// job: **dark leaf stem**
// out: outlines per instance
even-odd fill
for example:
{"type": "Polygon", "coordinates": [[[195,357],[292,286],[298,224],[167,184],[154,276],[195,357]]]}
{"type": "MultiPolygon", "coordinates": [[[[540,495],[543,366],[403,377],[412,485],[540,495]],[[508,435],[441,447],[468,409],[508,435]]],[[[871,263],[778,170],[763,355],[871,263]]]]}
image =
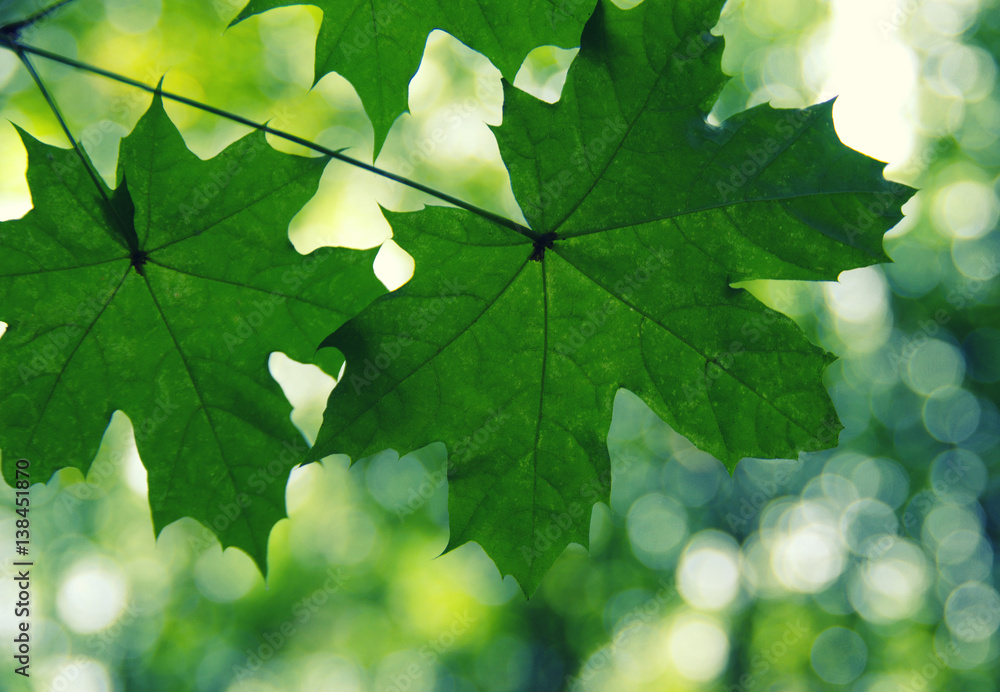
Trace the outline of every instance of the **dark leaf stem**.
{"type": "Polygon", "coordinates": [[[335,159],[422,192],[454,206],[467,210],[501,226],[508,228],[534,241],[538,241],[541,237],[539,233],[515,221],[414,181],[343,154],[341,150],[334,150],[297,136],[201,102],[163,90],[159,88],[110,71],[4,37],[0,37],[0,47],[6,47],[21,56],[28,53],[116,81],[152,93],[158,93],[163,97],[247,126],[300,145],[335,159]]]}
{"type": "Polygon", "coordinates": [[[51,6],[43,9],[23,20],[15,22],[0,28],[0,32],[9,37],[16,39],[21,32],[42,20],[57,10],[73,1],[74,0],[62,0],[51,6]]]}
{"type": "Polygon", "coordinates": [[[131,252],[136,252],[138,248],[138,239],[133,226],[131,222],[121,218],[115,206],[109,197],[105,185],[100,181],[89,160],[72,134],[60,110],[25,51],[21,49],[20,45],[4,36],[0,40],[3,44],[13,50],[28,71],[60,125],[81,163],[97,189],[109,213],[109,217],[117,227],[120,235],[114,236],[117,242],[123,242],[131,252]]]}

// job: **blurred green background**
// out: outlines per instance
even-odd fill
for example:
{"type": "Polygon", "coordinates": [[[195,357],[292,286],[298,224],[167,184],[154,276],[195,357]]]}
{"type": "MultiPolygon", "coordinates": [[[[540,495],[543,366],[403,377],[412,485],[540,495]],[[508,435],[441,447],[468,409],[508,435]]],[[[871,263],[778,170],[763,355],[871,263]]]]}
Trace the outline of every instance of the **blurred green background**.
{"type": "MultiPolygon", "coordinates": [[[[553,690],[899,691],[1000,689],[1000,602],[994,553],[1000,526],[1000,415],[996,406],[1000,373],[999,96],[1000,6],[979,0],[730,0],[714,33],[725,36],[724,68],[734,76],[711,116],[720,120],[757,102],[796,108],[838,95],[835,120],[844,143],[888,163],[887,177],[921,188],[884,244],[894,264],[844,273],[837,284],[758,282],[747,288],[800,323],[814,341],[840,356],[825,380],[846,428],[836,449],[791,460],[743,460],[732,479],[717,460],[693,448],[627,393],[618,397],[609,441],[615,472],[610,506],[593,510],[590,553],[571,545],[529,602],[473,543],[438,558],[447,538],[445,451],[439,444],[400,457],[392,450],[354,464],[339,456],[295,471],[286,492],[289,515],[272,533],[267,585],[245,553],[225,550],[192,519],[174,523],[154,541],[144,475],[127,417],[116,413],[88,477],[69,470],[32,490],[34,656],[31,680],[15,679],[9,657],[0,676],[0,690],[306,692],[548,691],[553,690]]],[[[243,0],[77,0],[27,32],[25,42],[130,76],[236,112],[372,161],[372,129],[351,85],[333,73],[309,90],[320,11],[305,5],[275,10],[224,31],[243,0]]],[[[376,163],[474,203],[520,217],[488,123],[500,123],[500,75],[486,60],[442,32],[433,33],[410,89],[410,112],[398,119],[376,163]]],[[[339,163],[329,164],[319,195],[294,219],[289,235],[302,252],[328,244],[381,248],[374,270],[389,286],[401,285],[413,264],[393,242],[378,206],[411,211],[432,200],[339,163]]],[[[36,66],[103,176],[112,180],[119,142],[150,103],[141,91],[35,58],[36,66]]],[[[0,115],[52,144],[67,145],[56,122],[14,54],[0,50],[0,115]]],[[[275,353],[269,366],[295,407],[293,419],[307,437],[315,435],[333,378],[275,353]]],[[[23,147],[7,121],[0,125],[0,218],[17,218],[30,208],[23,147]]],[[[209,158],[247,129],[168,101],[165,106],[195,154],[209,158]]],[[[556,100],[574,52],[542,47],[531,53],[515,83],[543,98],[556,100]]],[[[1,488],[0,536],[14,536],[13,490],[1,488]]],[[[0,636],[10,642],[17,622],[6,605],[0,612],[0,636]]],[[[0,2],[0,22],[38,2],[0,2]]],[[[16,601],[14,582],[0,578],[0,604],[16,601]]],[[[14,541],[0,539],[0,554],[9,573],[14,541]]]]}

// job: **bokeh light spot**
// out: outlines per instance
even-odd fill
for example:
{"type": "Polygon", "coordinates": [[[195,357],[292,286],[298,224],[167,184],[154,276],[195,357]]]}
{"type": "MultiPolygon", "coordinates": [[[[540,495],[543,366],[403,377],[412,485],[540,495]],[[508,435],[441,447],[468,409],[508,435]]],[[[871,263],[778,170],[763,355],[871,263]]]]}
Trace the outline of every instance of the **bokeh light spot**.
{"type": "Polygon", "coordinates": [[[739,550],[734,540],[730,537],[717,531],[705,531],[694,536],[687,547],[678,567],[678,589],[686,601],[694,607],[707,610],[720,610],[728,606],[737,596],[739,585],[739,550]]]}
{"type": "Polygon", "coordinates": [[[1000,624],[1000,596],[994,588],[980,582],[970,582],[960,586],[951,593],[946,602],[944,615],[946,623],[955,637],[966,642],[978,642],[992,636],[1000,624]]]}
{"type": "Polygon", "coordinates": [[[932,216],[936,225],[944,234],[959,238],[978,238],[994,227],[1000,215],[1000,203],[990,186],[977,182],[966,180],[958,182],[951,183],[936,193],[932,209],[932,216]]]}
{"type": "Polygon", "coordinates": [[[834,684],[846,684],[856,679],[863,672],[867,662],[868,651],[863,639],[856,632],[840,627],[830,627],[815,638],[810,655],[813,670],[825,681],[834,684]]]}
{"type": "Polygon", "coordinates": [[[637,557],[649,566],[658,567],[665,565],[679,549],[681,544],[688,534],[687,515],[683,507],[673,500],[659,493],[650,493],[638,499],[630,508],[627,519],[628,534],[637,557]]]}
{"type": "Polygon", "coordinates": [[[928,398],[923,407],[923,419],[928,432],[940,441],[950,443],[959,443],[969,438],[975,431],[979,423],[981,410],[979,402],[971,392],[954,386],[945,386],[934,391],[928,398]]]}
{"type": "Polygon", "coordinates": [[[683,614],[676,619],[670,628],[667,640],[667,647],[672,663],[683,677],[695,682],[706,682],[716,677],[724,670],[729,651],[729,640],[724,630],[713,618],[695,614],[683,614]]]}
{"type": "Polygon", "coordinates": [[[78,633],[93,633],[106,628],[115,622],[124,610],[129,591],[127,581],[120,567],[109,559],[93,556],[80,560],[71,566],[58,591],[57,606],[60,619],[78,633]]]}
{"type": "Polygon", "coordinates": [[[918,345],[907,361],[906,370],[910,385],[917,393],[928,395],[940,387],[961,385],[965,372],[965,363],[962,355],[957,348],[941,340],[931,339],[918,345]]]}

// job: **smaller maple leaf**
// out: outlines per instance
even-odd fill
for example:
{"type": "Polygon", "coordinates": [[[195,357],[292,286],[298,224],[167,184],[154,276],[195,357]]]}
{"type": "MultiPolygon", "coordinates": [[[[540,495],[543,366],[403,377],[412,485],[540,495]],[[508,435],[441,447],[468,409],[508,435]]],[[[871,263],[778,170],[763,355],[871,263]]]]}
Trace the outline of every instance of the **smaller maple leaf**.
{"type": "Polygon", "coordinates": [[[132,420],[139,452],[148,473],[149,495],[155,532],[180,517],[191,516],[216,532],[224,546],[234,545],[248,552],[264,570],[269,529],[285,515],[284,492],[290,470],[304,460],[308,446],[289,420],[290,406],[266,367],[273,350],[335,371],[341,362],[313,351],[323,336],[384,290],[370,269],[374,253],[324,247],[304,257],[295,251],[286,235],[290,219],[315,193],[327,159],[290,156],[271,149],[262,133],[250,134],[205,162],[188,150],[157,96],[132,133],[121,142],[117,190],[98,192],[75,153],[43,144],[21,131],[29,162],[27,175],[34,206],[23,218],[0,224],[0,318],[10,326],[0,341],[0,439],[5,479],[14,481],[14,458],[30,458],[36,479],[46,480],[62,466],[88,470],[113,411],[122,409],[132,420]]]}

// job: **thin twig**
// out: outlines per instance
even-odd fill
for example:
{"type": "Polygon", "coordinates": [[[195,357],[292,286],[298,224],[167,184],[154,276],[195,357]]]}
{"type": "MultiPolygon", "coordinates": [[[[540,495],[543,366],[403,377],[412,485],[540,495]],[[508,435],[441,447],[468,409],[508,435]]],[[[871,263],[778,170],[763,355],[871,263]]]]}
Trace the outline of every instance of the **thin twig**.
{"type": "Polygon", "coordinates": [[[14,50],[30,74],[59,123],[63,131],[95,186],[98,190],[111,215],[119,227],[122,236],[116,240],[124,242],[131,252],[136,252],[138,248],[138,239],[131,225],[126,223],[118,214],[116,209],[108,195],[104,184],[98,177],[81,147],[73,136],[55,101],[44,84],[27,55],[14,43],[14,50]]]}
{"type": "Polygon", "coordinates": [[[25,29],[45,18],[57,10],[73,1],[74,0],[62,0],[56,4],[39,11],[25,19],[2,27],[0,31],[10,37],[15,38],[25,29]]]}
{"type": "Polygon", "coordinates": [[[539,240],[540,235],[531,229],[510,219],[414,181],[343,154],[341,150],[333,150],[305,139],[229,112],[161,89],[110,71],[38,48],[12,41],[3,41],[0,36],[0,47],[7,47],[15,51],[29,53],[138,88],[163,97],[247,126],[300,145],[338,160],[432,196],[440,200],[478,215],[492,222],[510,229],[535,241],[539,240]]]}

